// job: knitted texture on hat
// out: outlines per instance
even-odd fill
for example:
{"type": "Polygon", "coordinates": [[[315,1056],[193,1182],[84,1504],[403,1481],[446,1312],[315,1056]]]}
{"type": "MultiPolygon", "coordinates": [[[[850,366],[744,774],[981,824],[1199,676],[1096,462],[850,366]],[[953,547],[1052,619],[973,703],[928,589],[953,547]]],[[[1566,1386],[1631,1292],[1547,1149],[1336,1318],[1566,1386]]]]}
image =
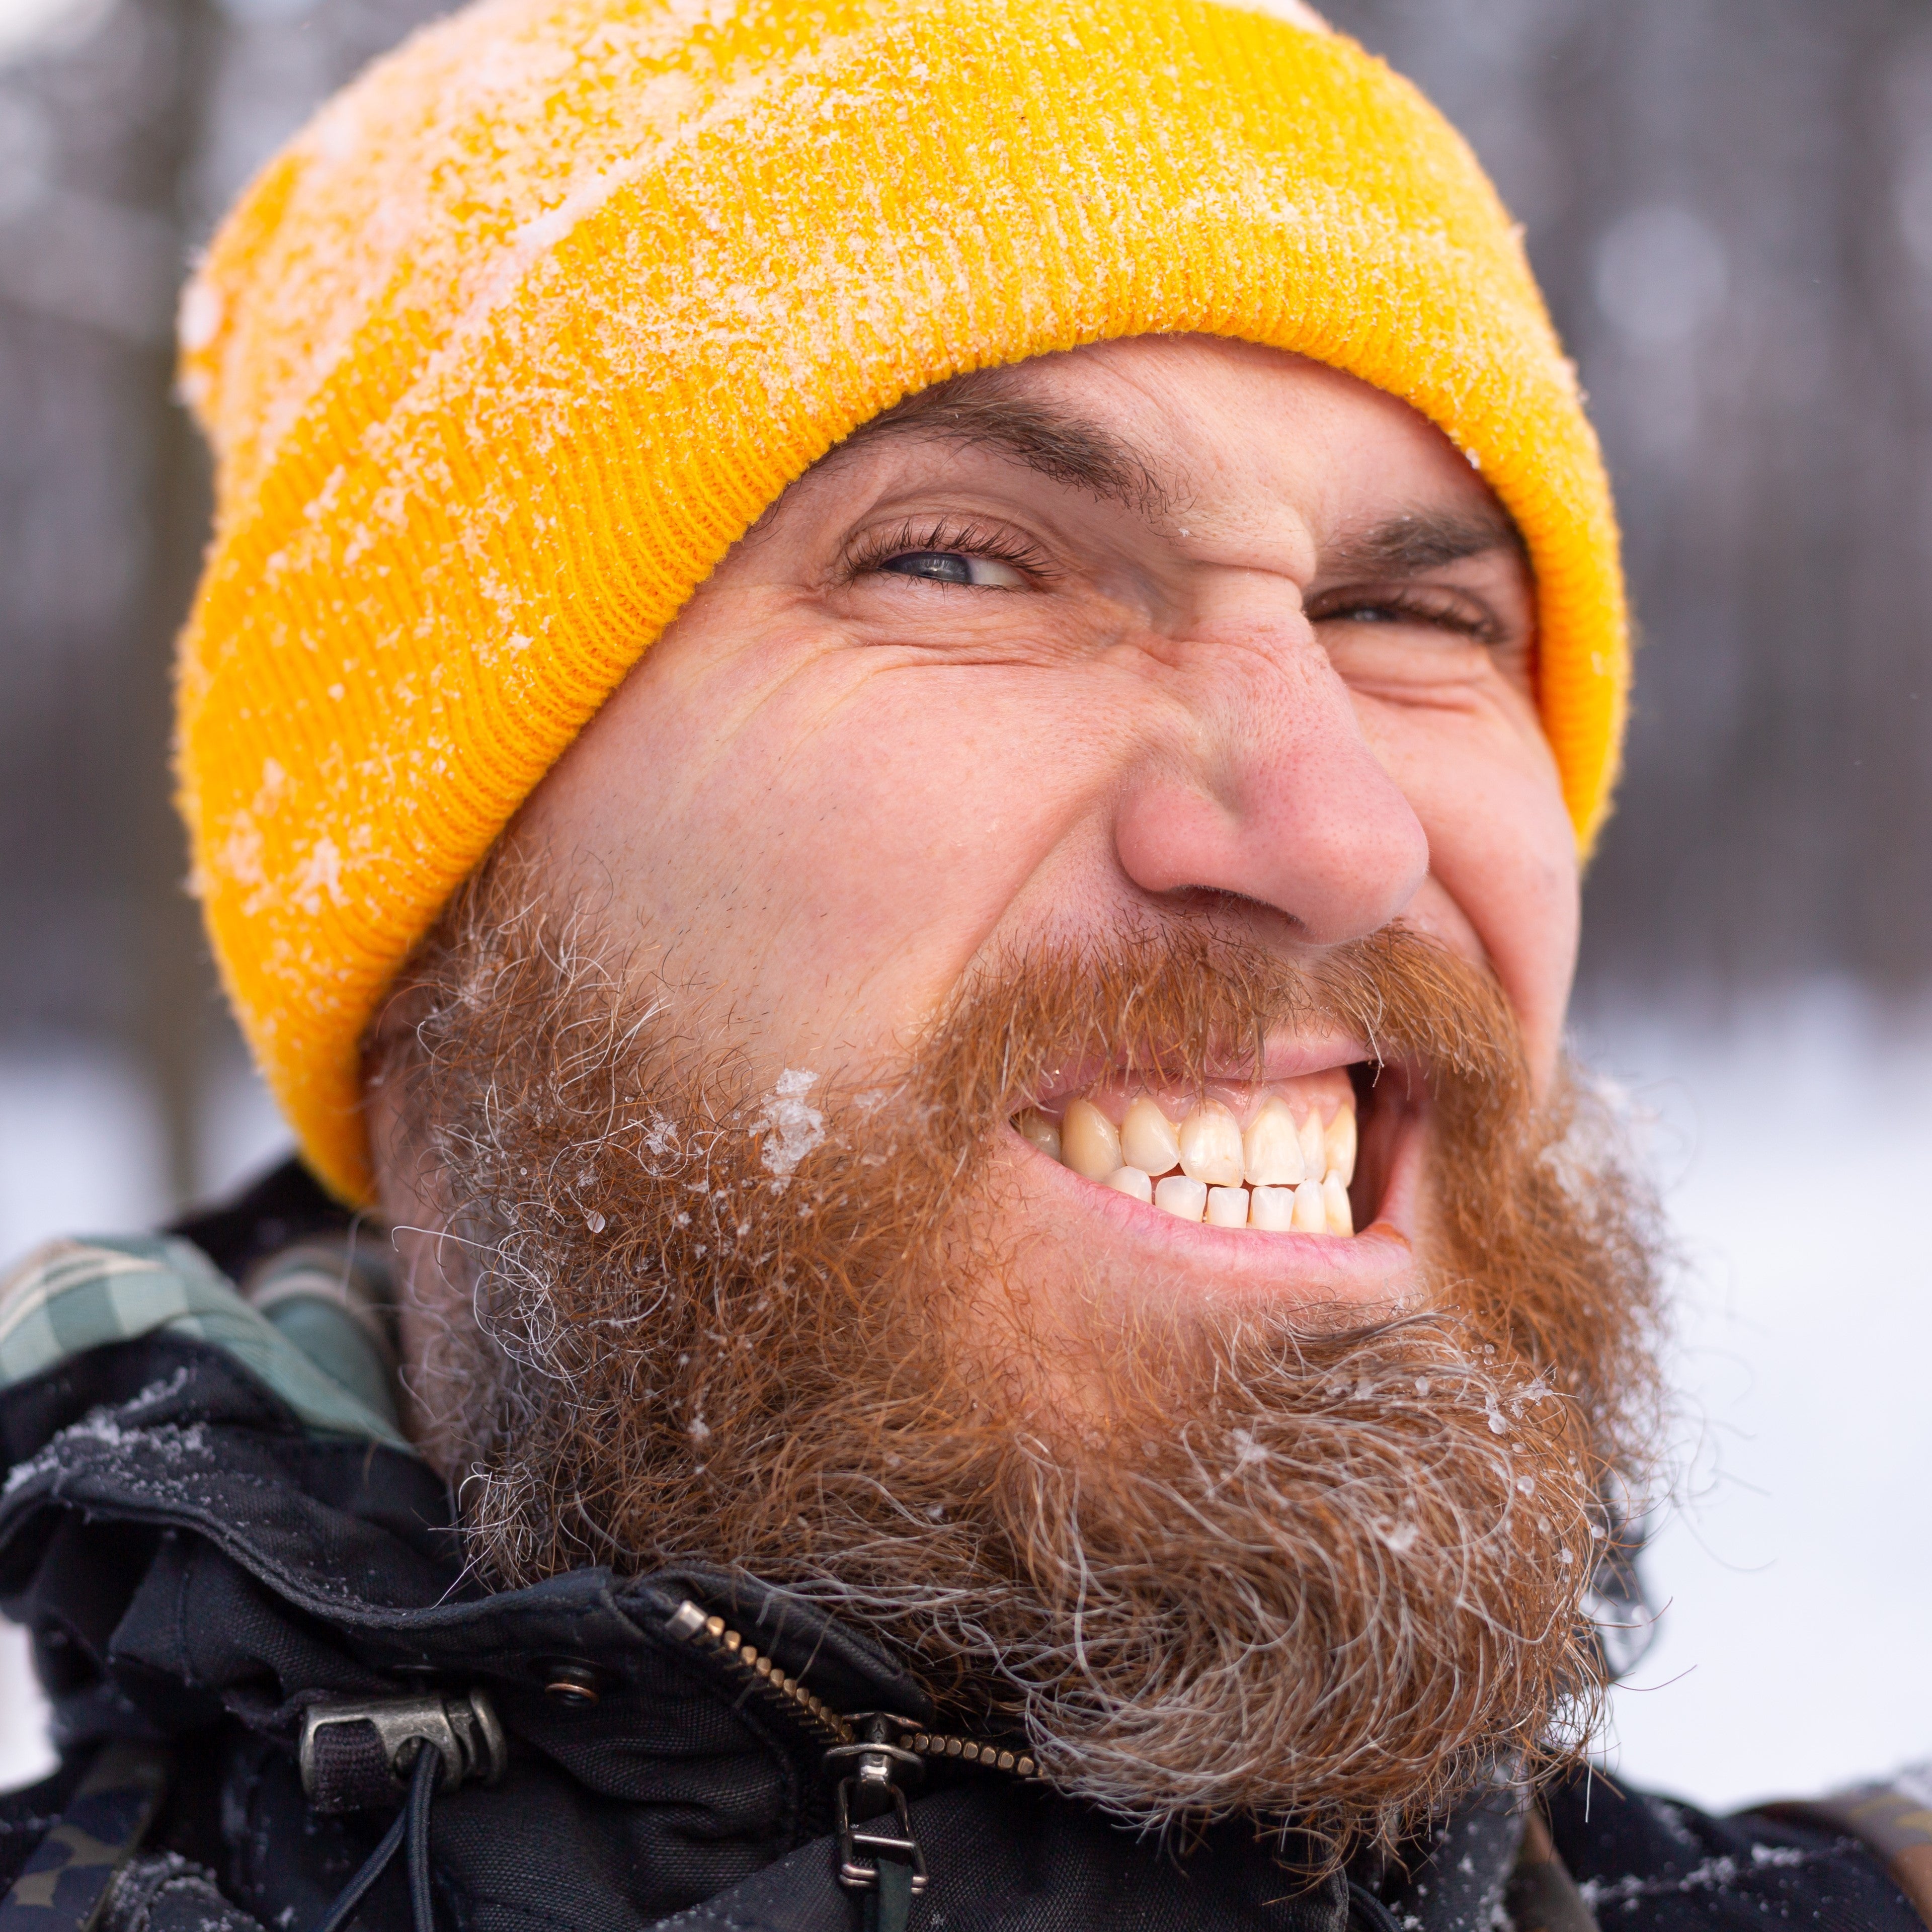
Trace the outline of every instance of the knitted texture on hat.
{"type": "Polygon", "coordinates": [[[492,0],[424,32],[334,100],[256,179],[183,298],[183,380],[218,459],[214,538],[179,656],[178,769],[199,892],[226,987],[259,1063],[318,1174],[347,1198],[368,1192],[358,1042],[407,954],[532,788],[737,537],[835,442],[907,394],[961,372],[1139,333],[1202,331],[1302,352],[1407,400],[1468,454],[1522,529],[1538,585],[1538,703],[1582,845],[1604,813],[1623,723],[1628,650],[1616,526],[1600,458],[1514,229],[1468,148],[1414,90],[1354,44],[1301,16],[1174,0],[492,0]]]}

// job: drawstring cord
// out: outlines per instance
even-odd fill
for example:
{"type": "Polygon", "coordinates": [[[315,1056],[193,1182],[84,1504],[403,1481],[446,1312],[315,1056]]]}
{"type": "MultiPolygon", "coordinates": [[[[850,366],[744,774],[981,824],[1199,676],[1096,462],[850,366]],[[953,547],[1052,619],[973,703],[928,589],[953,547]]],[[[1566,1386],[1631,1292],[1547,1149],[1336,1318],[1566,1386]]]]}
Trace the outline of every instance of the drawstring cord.
{"type": "Polygon", "coordinates": [[[382,1876],[406,1840],[406,1859],[414,1932],[435,1932],[428,1850],[430,1817],[434,1794],[443,1768],[440,1753],[426,1741],[417,1750],[405,1805],[366,1862],[340,1893],[313,1932],[340,1932],[372,1886],[382,1876]]]}
{"type": "Polygon", "coordinates": [[[444,1768],[440,1756],[427,1741],[419,1749],[404,1814],[406,1822],[406,1863],[414,1932],[435,1932],[429,1850],[430,1808],[444,1768]]]}

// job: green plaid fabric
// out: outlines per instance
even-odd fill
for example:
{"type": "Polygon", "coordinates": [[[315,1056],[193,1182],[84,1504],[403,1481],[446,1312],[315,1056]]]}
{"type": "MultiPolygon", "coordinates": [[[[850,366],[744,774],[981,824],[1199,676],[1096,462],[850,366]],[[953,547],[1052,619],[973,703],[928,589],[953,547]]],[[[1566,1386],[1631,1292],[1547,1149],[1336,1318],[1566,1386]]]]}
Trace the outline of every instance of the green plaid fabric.
{"type": "Polygon", "coordinates": [[[276,1394],[313,1430],[363,1438],[407,1450],[386,1388],[359,1375],[360,1394],[332,1374],[243,1298],[193,1245],[167,1236],[57,1240],[32,1252],[0,1282],[0,1388],[11,1387],[93,1348],[162,1332],[189,1337],[221,1349],[276,1394]]]}

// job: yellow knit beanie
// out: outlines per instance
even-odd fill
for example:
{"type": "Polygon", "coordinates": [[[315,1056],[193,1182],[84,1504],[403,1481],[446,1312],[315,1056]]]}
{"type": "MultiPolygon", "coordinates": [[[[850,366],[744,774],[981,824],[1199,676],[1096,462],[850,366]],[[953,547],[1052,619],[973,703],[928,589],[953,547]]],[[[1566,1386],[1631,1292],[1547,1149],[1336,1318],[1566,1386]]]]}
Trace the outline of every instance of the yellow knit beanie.
{"type": "Polygon", "coordinates": [[[261,174],[223,229],[182,303],[183,379],[218,458],[215,535],[179,658],[178,773],[199,894],[242,1028],[317,1174],[346,1198],[367,1195],[358,1041],[405,958],[523,800],[736,538],[829,446],[904,394],[962,371],[1133,334],[1200,330],[1300,352],[1408,400],[1468,453],[1520,526],[1539,585],[1539,704],[1583,846],[1604,813],[1622,728],[1628,655],[1616,526],[1598,450],[1511,225],[1466,146],[1406,82],[1288,0],[1269,13],[1196,0],[488,0],[423,32],[340,96],[261,174]]]}

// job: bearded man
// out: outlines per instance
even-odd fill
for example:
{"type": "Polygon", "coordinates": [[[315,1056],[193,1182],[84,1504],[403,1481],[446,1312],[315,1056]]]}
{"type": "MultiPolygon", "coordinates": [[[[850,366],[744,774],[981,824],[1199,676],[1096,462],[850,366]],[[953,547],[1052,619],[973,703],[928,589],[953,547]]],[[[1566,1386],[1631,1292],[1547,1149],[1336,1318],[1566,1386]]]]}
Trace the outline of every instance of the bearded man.
{"type": "Polygon", "coordinates": [[[1598,456],[1512,230],[1468,152],[1408,88],[1313,17],[1210,4],[500,0],[428,32],[338,100],[254,186],[185,297],[184,380],[220,459],[217,533],[182,654],[179,768],[200,892],[230,994],[304,1160],[164,1238],[57,1244],[17,1271],[0,1313],[7,1457],[0,1588],[34,1634],[67,1760],[52,1785],[8,1801],[6,1927],[512,1928],[1538,1928],[1918,1924],[1909,1793],[1719,1820],[1589,1776],[1606,1684],[1643,1631],[1631,1523],[1662,1475],[1657,1234],[1608,1120],[1562,1054],[1582,860],[1606,811],[1627,665],[1614,524],[1598,456]]]}

